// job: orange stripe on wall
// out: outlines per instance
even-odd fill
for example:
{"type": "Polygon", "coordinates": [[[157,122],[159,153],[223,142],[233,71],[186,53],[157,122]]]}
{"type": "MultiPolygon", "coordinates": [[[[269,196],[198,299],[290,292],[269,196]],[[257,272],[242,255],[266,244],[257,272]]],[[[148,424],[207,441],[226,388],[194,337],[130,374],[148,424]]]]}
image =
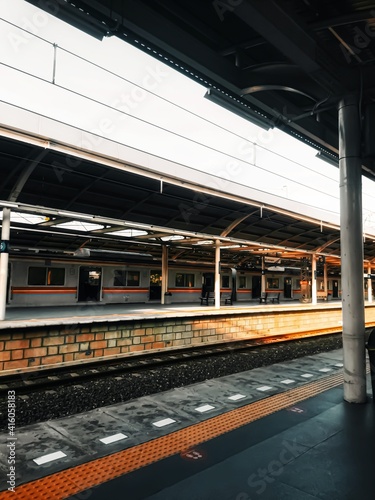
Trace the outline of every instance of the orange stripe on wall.
{"type": "Polygon", "coordinates": [[[143,288],[139,289],[139,288],[134,289],[126,288],[103,288],[103,293],[122,293],[120,294],[127,293],[148,293],[149,289],[147,288],[143,288]]]}
{"type": "Polygon", "coordinates": [[[12,288],[12,293],[15,294],[75,294],[77,290],[74,288],[46,288],[48,287],[41,289],[34,289],[30,288],[28,289],[16,288],[12,288]]]}

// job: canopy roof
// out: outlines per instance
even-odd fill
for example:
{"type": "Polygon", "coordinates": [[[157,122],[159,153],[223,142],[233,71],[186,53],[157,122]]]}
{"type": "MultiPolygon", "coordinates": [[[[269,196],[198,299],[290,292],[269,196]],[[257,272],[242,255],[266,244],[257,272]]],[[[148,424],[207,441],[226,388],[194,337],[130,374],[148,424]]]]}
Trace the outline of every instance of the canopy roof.
{"type": "MultiPolygon", "coordinates": [[[[213,265],[215,241],[219,238],[222,249],[221,260],[224,266],[244,268],[258,266],[260,255],[267,255],[268,261],[291,265],[298,264],[305,255],[317,252],[325,256],[332,267],[339,265],[339,228],[337,224],[302,215],[292,209],[294,205],[291,201],[289,210],[258,201],[263,193],[258,193],[258,200],[225,194],[187,181],[181,182],[171,177],[157,178],[150,172],[133,172],[77,157],[73,154],[63,153],[1,136],[0,141],[0,206],[9,206],[12,210],[11,252],[15,255],[63,256],[96,257],[107,260],[160,262],[162,245],[168,245],[170,263],[177,265],[194,264],[213,265]]],[[[365,244],[365,259],[375,259],[375,250],[372,239],[367,238],[365,244]]]]}
{"type": "Polygon", "coordinates": [[[363,154],[363,173],[372,178],[375,172],[375,153],[371,136],[373,132],[375,84],[375,2],[368,0],[266,0],[200,0],[196,2],[188,0],[65,0],[27,0],[98,38],[116,36],[133,44],[206,86],[232,106],[267,126],[276,126],[318,148],[332,160],[337,162],[338,144],[337,105],[344,95],[357,92],[360,105],[364,111],[365,130],[363,154]]]}
{"type": "MultiPolygon", "coordinates": [[[[184,181],[184,176],[157,174],[158,168],[141,169],[113,167],[106,158],[81,156],[67,147],[65,152],[54,150],[51,144],[41,147],[37,141],[11,139],[2,133],[0,140],[0,206],[11,206],[13,211],[11,236],[12,252],[20,254],[94,256],[111,259],[160,261],[162,244],[170,246],[170,262],[212,265],[215,240],[219,239],[222,249],[221,260],[223,265],[241,267],[258,265],[260,255],[267,255],[270,261],[292,265],[308,253],[321,253],[333,268],[339,265],[340,244],[338,222],[322,215],[302,215],[299,206],[250,189],[235,196],[214,188],[208,189],[202,178],[184,181]],[[27,217],[21,214],[38,214],[39,218],[27,217]]],[[[351,92],[359,92],[360,104],[370,111],[375,87],[372,26],[375,18],[375,2],[351,1],[245,0],[224,2],[201,0],[199,5],[187,0],[51,0],[47,2],[27,0],[98,38],[114,35],[127,41],[207,86],[209,99],[224,99],[226,107],[236,107],[242,114],[266,127],[276,126],[319,149],[335,163],[338,144],[337,105],[342,96],[351,92]]],[[[371,178],[375,171],[372,161],[371,142],[364,137],[363,172],[371,178]]],[[[375,257],[373,239],[365,236],[364,258],[371,262],[375,257]]],[[[371,124],[371,112],[365,118],[371,124]]]]}

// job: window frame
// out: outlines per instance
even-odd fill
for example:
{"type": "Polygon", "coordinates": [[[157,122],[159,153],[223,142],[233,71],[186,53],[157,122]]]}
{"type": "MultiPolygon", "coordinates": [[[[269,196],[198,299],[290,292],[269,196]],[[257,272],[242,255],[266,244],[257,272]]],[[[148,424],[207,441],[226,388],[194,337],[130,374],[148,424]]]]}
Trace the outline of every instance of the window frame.
{"type": "Polygon", "coordinates": [[[120,288],[139,287],[140,285],[140,280],[141,276],[140,271],[135,270],[121,269],[116,269],[114,270],[113,281],[113,287],[120,288]],[[137,274],[138,278],[138,282],[136,283],[129,284],[129,274],[130,272],[133,276],[137,274]],[[122,283],[116,284],[116,280],[120,279],[119,278],[119,274],[121,273],[122,283]],[[115,274],[118,273],[117,275],[115,274]]]}
{"type": "MultiPolygon", "coordinates": [[[[66,267],[48,266],[28,266],[27,277],[27,286],[43,286],[47,287],[58,286],[65,286],[66,280],[66,267]],[[30,283],[30,269],[38,269],[44,270],[44,283],[30,283]],[[63,279],[56,283],[47,283],[51,280],[50,273],[52,275],[55,270],[59,270],[62,274],[63,279]]],[[[57,278],[52,276],[53,279],[57,278]]]]}
{"type": "Polygon", "coordinates": [[[195,274],[193,273],[185,273],[179,272],[175,274],[175,287],[180,288],[187,288],[187,289],[196,287],[195,286],[195,274]],[[182,280],[179,280],[179,282],[177,282],[178,278],[178,276],[182,276],[182,280]],[[188,284],[190,279],[192,283],[191,285],[188,284]]]}

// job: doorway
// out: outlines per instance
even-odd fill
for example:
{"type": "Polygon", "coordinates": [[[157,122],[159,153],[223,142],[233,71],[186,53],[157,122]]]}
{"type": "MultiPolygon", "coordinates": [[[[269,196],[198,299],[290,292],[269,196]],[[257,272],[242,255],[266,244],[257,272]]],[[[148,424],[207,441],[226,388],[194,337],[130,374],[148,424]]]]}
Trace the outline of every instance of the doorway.
{"type": "Polygon", "coordinates": [[[259,276],[252,276],[252,298],[255,299],[260,298],[261,294],[261,277],[259,276]]]}
{"type": "Polygon", "coordinates": [[[162,270],[151,270],[150,273],[149,299],[150,300],[161,300],[162,277],[161,271],[162,270]]]}
{"type": "Polygon", "coordinates": [[[81,266],[79,273],[78,296],[78,302],[87,302],[91,301],[98,302],[101,300],[102,269],[103,268],[97,267],[85,266],[81,266]]]}
{"type": "Polygon", "coordinates": [[[214,273],[210,272],[205,272],[207,273],[203,273],[202,290],[202,296],[203,296],[208,292],[213,292],[214,290],[214,283],[215,277],[214,273]]]}
{"type": "Polygon", "coordinates": [[[6,298],[6,304],[8,304],[10,303],[11,295],[11,274],[12,268],[11,264],[8,264],[8,272],[7,279],[6,298]]]}
{"type": "Polygon", "coordinates": [[[339,298],[339,293],[338,280],[333,280],[332,285],[332,297],[335,298],[339,298]]]}
{"type": "Polygon", "coordinates": [[[288,277],[285,277],[284,280],[284,298],[292,299],[292,278],[288,277]]]}

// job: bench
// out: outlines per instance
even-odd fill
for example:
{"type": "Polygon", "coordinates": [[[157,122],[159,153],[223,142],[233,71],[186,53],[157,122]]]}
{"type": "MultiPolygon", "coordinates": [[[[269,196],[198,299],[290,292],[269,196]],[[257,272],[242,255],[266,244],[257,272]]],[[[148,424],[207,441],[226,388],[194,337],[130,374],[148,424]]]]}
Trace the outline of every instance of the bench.
{"type": "Polygon", "coordinates": [[[279,303],[280,299],[280,292],[271,292],[273,293],[268,292],[267,299],[268,300],[273,302],[271,303],[279,303]]]}
{"type": "Polygon", "coordinates": [[[221,296],[221,300],[223,300],[225,305],[233,305],[233,303],[232,294],[222,294],[221,296]]]}
{"type": "Polygon", "coordinates": [[[317,299],[320,300],[327,300],[327,292],[323,291],[317,291],[317,299]]]}
{"type": "MultiPolygon", "coordinates": [[[[206,292],[200,297],[201,303],[201,305],[209,305],[210,302],[215,303],[215,293],[213,292],[206,292]]],[[[232,294],[221,294],[220,296],[220,300],[224,302],[225,305],[233,305],[233,303],[232,294]]]]}
{"type": "Polygon", "coordinates": [[[267,304],[269,300],[270,301],[273,303],[279,303],[280,299],[280,292],[262,292],[260,297],[259,298],[259,303],[262,304],[262,303],[267,304]]]}
{"type": "Polygon", "coordinates": [[[201,305],[209,305],[209,302],[215,303],[215,296],[214,292],[210,292],[206,291],[200,298],[201,302],[201,305]]]}

